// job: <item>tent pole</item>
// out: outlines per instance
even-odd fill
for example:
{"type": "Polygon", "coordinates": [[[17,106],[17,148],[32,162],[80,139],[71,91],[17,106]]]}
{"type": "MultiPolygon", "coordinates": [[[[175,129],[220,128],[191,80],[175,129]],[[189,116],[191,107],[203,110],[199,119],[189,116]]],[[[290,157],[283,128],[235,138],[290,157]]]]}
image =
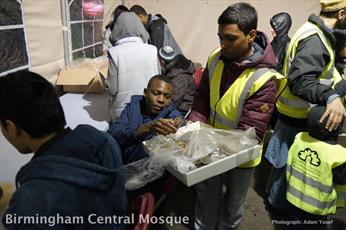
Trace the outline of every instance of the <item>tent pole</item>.
{"type": "Polygon", "coordinates": [[[69,28],[67,15],[66,11],[67,7],[66,8],[67,4],[66,0],[60,0],[61,5],[61,9],[63,34],[64,52],[64,56],[65,66],[67,66],[70,64],[69,49],[68,29],[69,28]]]}

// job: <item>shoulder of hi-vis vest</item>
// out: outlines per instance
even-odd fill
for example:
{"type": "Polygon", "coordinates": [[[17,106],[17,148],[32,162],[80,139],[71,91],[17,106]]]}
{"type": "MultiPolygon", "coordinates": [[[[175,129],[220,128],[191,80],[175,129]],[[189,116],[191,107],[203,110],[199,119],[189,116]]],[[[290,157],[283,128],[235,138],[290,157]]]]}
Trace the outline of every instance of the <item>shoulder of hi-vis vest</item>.
{"type": "Polygon", "coordinates": [[[289,150],[286,169],[287,187],[286,197],[288,201],[300,209],[315,215],[327,215],[335,213],[337,205],[337,193],[333,181],[332,169],[345,163],[346,161],[346,149],[340,145],[332,145],[318,140],[312,137],[306,132],[301,132],[296,135],[294,142],[289,150]]]}
{"type": "MultiPolygon", "coordinates": [[[[283,75],[287,77],[288,75],[291,64],[294,59],[296,54],[296,50],[300,42],[305,39],[313,35],[317,35],[320,39],[328,51],[330,57],[330,61],[326,66],[324,70],[318,78],[321,84],[328,85],[334,87],[336,83],[342,79],[340,75],[334,66],[335,54],[330,42],[319,28],[319,27],[307,21],[293,36],[287,50],[283,67],[283,75]]],[[[312,105],[308,102],[292,94],[289,88],[290,87],[286,87],[282,93],[277,101],[276,105],[279,112],[287,116],[294,118],[307,118],[308,112],[312,105]]]]}
{"type": "MultiPolygon", "coordinates": [[[[220,87],[222,75],[224,67],[224,62],[220,60],[221,53],[219,48],[210,55],[208,62],[209,79],[210,89],[210,114],[208,119],[208,123],[216,128],[225,129],[233,129],[237,128],[244,104],[250,96],[251,96],[264,86],[269,80],[273,79],[277,82],[278,90],[277,96],[282,91],[286,84],[286,79],[279,73],[272,69],[266,68],[250,68],[244,70],[222,97],[220,97],[220,87]]],[[[256,166],[261,160],[256,158],[255,163],[249,162],[248,167],[256,166]]]]}

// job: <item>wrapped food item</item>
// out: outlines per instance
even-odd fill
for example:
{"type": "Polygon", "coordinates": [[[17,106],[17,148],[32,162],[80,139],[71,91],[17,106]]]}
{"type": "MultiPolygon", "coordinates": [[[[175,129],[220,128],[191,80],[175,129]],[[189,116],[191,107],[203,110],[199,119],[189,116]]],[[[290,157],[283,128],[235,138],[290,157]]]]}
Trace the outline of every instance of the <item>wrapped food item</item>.
{"type": "Polygon", "coordinates": [[[255,129],[251,128],[245,131],[239,130],[224,130],[206,127],[201,127],[200,123],[195,123],[179,128],[176,134],[166,136],[158,135],[147,141],[143,142],[144,146],[150,157],[130,165],[125,166],[125,169],[127,177],[126,188],[131,190],[142,186],[158,178],[163,175],[164,169],[168,164],[177,170],[182,173],[186,173],[192,170],[196,169],[196,164],[208,164],[219,160],[228,156],[257,145],[255,129]]]}

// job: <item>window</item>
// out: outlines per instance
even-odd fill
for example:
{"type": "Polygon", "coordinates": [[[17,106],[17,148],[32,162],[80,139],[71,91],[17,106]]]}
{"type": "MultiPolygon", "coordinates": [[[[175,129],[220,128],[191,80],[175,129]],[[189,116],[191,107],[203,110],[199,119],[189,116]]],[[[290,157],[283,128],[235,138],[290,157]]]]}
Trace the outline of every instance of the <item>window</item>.
{"type": "Polygon", "coordinates": [[[102,30],[104,10],[104,0],[68,0],[67,11],[67,18],[70,31],[68,38],[69,44],[69,63],[79,58],[94,58],[102,55],[103,50],[102,47],[103,38],[102,35],[102,30]]]}
{"type": "Polygon", "coordinates": [[[26,45],[26,40],[23,19],[22,8],[22,4],[21,0],[1,0],[0,9],[0,59],[1,57],[0,66],[0,76],[3,76],[9,73],[24,69],[28,69],[30,66],[28,55],[28,51],[26,45]]]}

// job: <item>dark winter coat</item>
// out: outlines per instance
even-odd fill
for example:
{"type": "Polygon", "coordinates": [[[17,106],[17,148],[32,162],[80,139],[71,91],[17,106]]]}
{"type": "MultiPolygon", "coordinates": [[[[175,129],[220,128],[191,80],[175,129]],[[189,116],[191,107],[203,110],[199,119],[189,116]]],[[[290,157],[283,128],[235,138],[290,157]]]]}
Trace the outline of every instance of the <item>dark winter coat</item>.
{"type": "Polygon", "coordinates": [[[149,156],[145,151],[143,146],[142,141],[150,139],[154,134],[147,134],[143,139],[139,139],[135,137],[135,131],[139,126],[157,119],[162,118],[174,118],[182,115],[180,112],[176,110],[172,103],[167,107],[160,112],[156,117],[145,116],[142,111],[143,111],[145,100],[144,96],[135,95],[131,97],[131,102],[127,104],[122,112],[120,117],[115,122],[111,123],[110,128],[107,132],[116,139],[120,146],[122,151],[122,158],[124,165],[125,165],[149,156]]]}
{"type": "MultiPolygon", "coordinates": [[[[245,102],[238,125],[237,129],[245,130],[251,127],[255,127],[257,136],[260,141],[263,137],[269,123],[275,104],[275,96],[277,88],[276,84],[274,80],[270,80],[259,90],[254,94],[245,102]],[[266,104],[268,105],[268,111],[263,112],[260,107],[266,104]]],[[[220,98],[227,91],[241,73],[248,68],[259,67],[276,68],[276,58],[267,38],[264,33],[258,31],[257,36],[254,41],[254,53],[246,60],[240,63],[238,62],[232,62],[221,56],[220,59],[224,62],[225,66],[223,70],[220,88],[220,98]]],[[[196,94],[189,119],[195,121],[207,122],[210,112],[210,89],[208,68],[206,68],[204,72],[200,85],[197,89],[196,94]]]]}
{"type": "Polygon", "coordinates": [[[192,106],[196,88],[194,83],[193,74],[195,70],[195,67],[193,63],[182,55],[178,55],[176,60],[168,65],[166,75],[170,77],[173,85],[173,95],[172,100],[175,106],[181,113],[185,114],[189,111],[192,106]]]}
{"type": "MultiPolygon", "coordinates": [[[[40,148],[29,163],[22,167],[18,173],[16,179],[17,188],[10,202],[9,207],[4,216],[3,221],[5,223],[6,215],[29,216],[37,216],[56,217],[57,215],[65,217],[82,217],[84,224],[74,225],[64,225],[54,224],[54,226],[48,226],[49,223],[43,224],[23,225],[5,224],[8,229],[21,229],[25,230],[36,229],[124,229],[124,225],[92,225],[89,220],[90,215],[101,216],[122,216],[126,215],[127,203],[126,194],[124,186],[124,175],[121,169],[120,149],[111,136],[92,127],[87,125],[80,125],[72,131],[68,129],[54,137],[42,146],[40,148]]],[[[95,222],[95,216],[90,220],[95,222]]]]}
{"type": "MultiPolygon", "coordinates": [[[[330,60],[329,53],[323,43],[317,35],[312,35],[300,42],[297,47],[295,57],[291,64],[287,77],[288,81],[288,86],[293,95],[297,96],[313,104],[326,105],[329,97],[339,93],[330,86],[321,84],[318,79],[318,78],[325,69],[330,60]]],[[[326,27],[322,20],[316,15],[312,14],[309,18],[308,21],[318,26],[325,36],[330,42],[334,50],[336,40],[332,30],[326,27]]],[[[278,113],[278,118],[285,123],[289,124],[289,125],[305,127],[306,125],[306,119],[294,119],[284,115],[285,114],[278,113]]]]}

